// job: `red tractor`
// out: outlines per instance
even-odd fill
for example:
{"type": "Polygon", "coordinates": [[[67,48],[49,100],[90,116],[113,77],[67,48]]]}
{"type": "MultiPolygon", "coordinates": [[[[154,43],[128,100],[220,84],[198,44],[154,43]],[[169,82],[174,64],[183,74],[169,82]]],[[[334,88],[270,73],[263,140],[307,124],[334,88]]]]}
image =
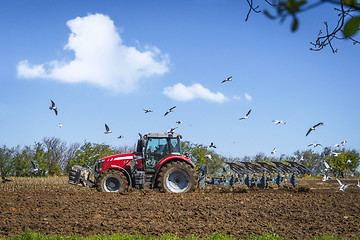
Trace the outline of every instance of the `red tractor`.
{"type": "Polygon", "coordinates": [[[193,191],[197,183],[196,176],[195,166],[188,156],[182,154],[180,141],[181,135],[174,133],[150,133],[139,138],[136,152],[105,157],[97,161],[91,170],[80,166],[73,166],[69,175],[69,184],[94,187],[101,192],[117,192],[121,193],[127,190],[129,186],[141,189],[144,188],[159,188],[162,192],[183,193],[193,191]],[[93,173],[95,180],[89,180],[93,173]]]}

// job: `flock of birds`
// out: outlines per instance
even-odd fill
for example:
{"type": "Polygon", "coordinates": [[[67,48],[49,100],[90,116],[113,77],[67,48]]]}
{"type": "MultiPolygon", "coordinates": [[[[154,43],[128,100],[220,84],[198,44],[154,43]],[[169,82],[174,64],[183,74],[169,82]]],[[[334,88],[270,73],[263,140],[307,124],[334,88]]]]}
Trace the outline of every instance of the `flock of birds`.
{"type": "MultiPolygon", "coordinates": [[[[324,162],[325,170],[324,168],[325,174],[322,175],[323,177],[322,181],[325,182],[333,178],[326,173],[329,172],[332,168],[325,160],[324,162]]],[[[345,184],[347,183],[346,179],[345,181],[342,181],[337,178],[335,178],[339,184],[339,191],[344,191],[352,184],[345,184]]],[[[360,181],[358,178],[357,183],[357,185],[356,186],[360,188],[360,181]]],[[[347,160],[346,164],[352,163],[351,162],[351,160],[347,160]]],[[[340,154],[339,152],[338,154],[340,154]]]]}
{"type": "MultiPolygon", "coordinates": [[[[321,126],[325,123],[321,122],[310,127],[306,134],[306,136],[307,136],[319,126],[321,126]]],[[[50,98],[51,104],[50,108],[49,109],[54,111],[55,115],[58,115],[58,109],[55,104],[55,102],[51,99],[50,98]]],[[[238,119],[240,120],[244,120],[248,119],[252,109],[250,109],[246,114],[246,115],[238,119]]],[[[170,108],[165,112],[164,117],[168,115],[169,113],[173,112],[176,107],[177,106],[174,106],[170,108]]],[[[112,133],[112,131],[106,123],[105,124],[105,130],[104,134],[108,134],[112,133]]],[[[273,120],[272,122],[277,125],[281,124],[285,125],[286,123],[285,121],[279,120],[273,120]]],[[[229,82],[232,81],[232,76],[229,77],[221,81],[221,83],[229,82]]],[[[166,131],[166,133],[174,133],[174,132],[177,127],[173,127],[166,131]]],[[[149,109],[143,109],[143,110],[145,114],[154,112],[153,110],[149,109]]],[[[215,144],[212,141],[208,148],[216,148],[215,144]]],[[[315,146],[313,147],[321,146],[321,144],[315,143],[316,144],[311,144],[308,146],[315,146]]],[[[271,153],[273,155],[275,155],[277,151],[275,147],[271,153]]],[[[118,139],[124,138],[124,136],[119,134],[118,139]]],[[[60,122],[57,127],[62,128],[63,126],[60,122]]],[[[183,122],[181,121],[176,121],[177,124],[181,124],[183,122]]]]}
{"type": "MultiPolygon", "coordinates": [[[[328,163],[324,160],[325,170],[325,174],[323,174],[323,181],[327,181],[332,178],[328,175],[326,173],[332,169],[328,163]]],[[[339,184],[339,191],[344,191],[351,185],[346,183],[346,181],[342,181],[336,178],[339,184]]],[[[323,121],[309,127],[305,135],[307,136],[318,127],[324,125],[323,121]]],[[[51,104],[49,107],[50,110],[54,111],[55,115],[58,116],[58,109],[56,106],[54,101],[50,98],[51,104]]],[[[252,110],[251,109],[242,117],[238,120],[244,120],[248,119],[250,114],[252,110]]],[[[113,132],[105,122],[105,130],[104,134],[109,134],[113,132]]],[[[177,106],[173,106],[164,113],[164,117],[168,115],[169,113],[173,112],[176,107],[177,106]]],[[[31,160],[32,168],[33,168],[32,173],[35,173],[39,171],[34,162],[31,160]]],[[[272,122],[277,125],[281,124],[285,125],[287,122],[280,120],[273,120],[272,122]]],[[[345,145],[347,141],[345,140],[338,144],[334,144],[334,147],[339,147],[345,145]]],[[[319,143],[313,143],[308,145],[308,147],[314,147],[323,146],[319,143]]],[[[222,83],[232,81],[232,76],[231,76],[220,82],[222,83]]],[[[143,109],[144,113],[146,114],[154,112],[153,110],[149,109],[143,109]]],[[[177,126],[166,131],[166,133],[174,133],[177,126]]],[[[331,152],[332,155],[336,157],[342,153],[340,152],[331,152]]],[[[4,177],[2,177],[2,184],[12,180],[7,179],[4,177]]],[[[216,146],[212,141],[208,148],[216,148],[216,146]]],[[[271,152],[272,156],[276,154],[277,150],[275,147],[271,152]]],[[[211,160],[212,156],[209,154],[204,157],[211,160]]],[[[57,127],[62,128],[63,126],[60,122],[57,127]]],[[[358,179],[357,187],[360,187],[360,180],[358,179]]],[[[176,121],[177,124],[181,124],[183,121],[176,121]]],[[[121,135],[117,137],[120,139],[125,137],[121,135]]],[[[351,160],[347,160],[346,164],[351,163],[351,160]]]]}

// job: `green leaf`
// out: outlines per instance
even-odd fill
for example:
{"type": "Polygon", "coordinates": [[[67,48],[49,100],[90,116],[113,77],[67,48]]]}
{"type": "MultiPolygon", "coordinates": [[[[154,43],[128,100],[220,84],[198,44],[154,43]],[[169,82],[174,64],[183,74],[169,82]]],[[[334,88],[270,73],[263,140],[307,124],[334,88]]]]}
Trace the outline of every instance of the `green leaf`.
{"type": "Polygon", "coordinates": [[[345,5],[352,7],[357,7],[358,3],[357,5],[357,0],[344,0],[345,5]]]}
{"type": "Polygon", "coordinates": [[[357,17],[353,17],[345,24],[344,29],[344,35],[346,38],[350,37],[356,33],[359,30],[360,18],[358,15],[357,17]]]}
{"type": "Polygon", "coordinates": [[[295,17],[294,16],[291,28],[291,32],[292,30],[293,32],[297,30],[298,26],[298,19],[295,17]]]}

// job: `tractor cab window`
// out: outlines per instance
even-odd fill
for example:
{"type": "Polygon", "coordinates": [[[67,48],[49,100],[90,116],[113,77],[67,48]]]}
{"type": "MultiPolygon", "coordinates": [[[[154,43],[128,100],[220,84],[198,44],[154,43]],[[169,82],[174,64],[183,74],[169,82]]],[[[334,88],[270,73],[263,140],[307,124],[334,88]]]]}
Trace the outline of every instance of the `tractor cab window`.
{"type": "Polygon", "coordinates": [[[181,155],[181,148],[180,139],[178,138],[172,138],[168,141],[170,141],[170,148],[171,154],[176,155],[181,155]]]}
{"type": "Polygon", "coordinates": [[[146,171],[150,172],[154,172],[158,163],[164,158],[169,155],[169,149],[168,142],[166,138],[149,138],[148,141],[145,154],[146,158],[146,162],[145,163],[146,167],[146,171]]]}

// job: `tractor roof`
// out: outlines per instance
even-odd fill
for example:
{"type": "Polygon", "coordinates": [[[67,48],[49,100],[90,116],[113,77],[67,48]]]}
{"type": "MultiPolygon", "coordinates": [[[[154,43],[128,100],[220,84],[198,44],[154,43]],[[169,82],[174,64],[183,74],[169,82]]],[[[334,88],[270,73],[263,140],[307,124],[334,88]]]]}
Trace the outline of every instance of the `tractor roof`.
{"type": "Polygon", "coordinates": [[[181,138],[183,137],[179,134],[175,133],[149,133],[144,136],[144,137],[151,138],[175,138],[179,137],[181,138]]]}

